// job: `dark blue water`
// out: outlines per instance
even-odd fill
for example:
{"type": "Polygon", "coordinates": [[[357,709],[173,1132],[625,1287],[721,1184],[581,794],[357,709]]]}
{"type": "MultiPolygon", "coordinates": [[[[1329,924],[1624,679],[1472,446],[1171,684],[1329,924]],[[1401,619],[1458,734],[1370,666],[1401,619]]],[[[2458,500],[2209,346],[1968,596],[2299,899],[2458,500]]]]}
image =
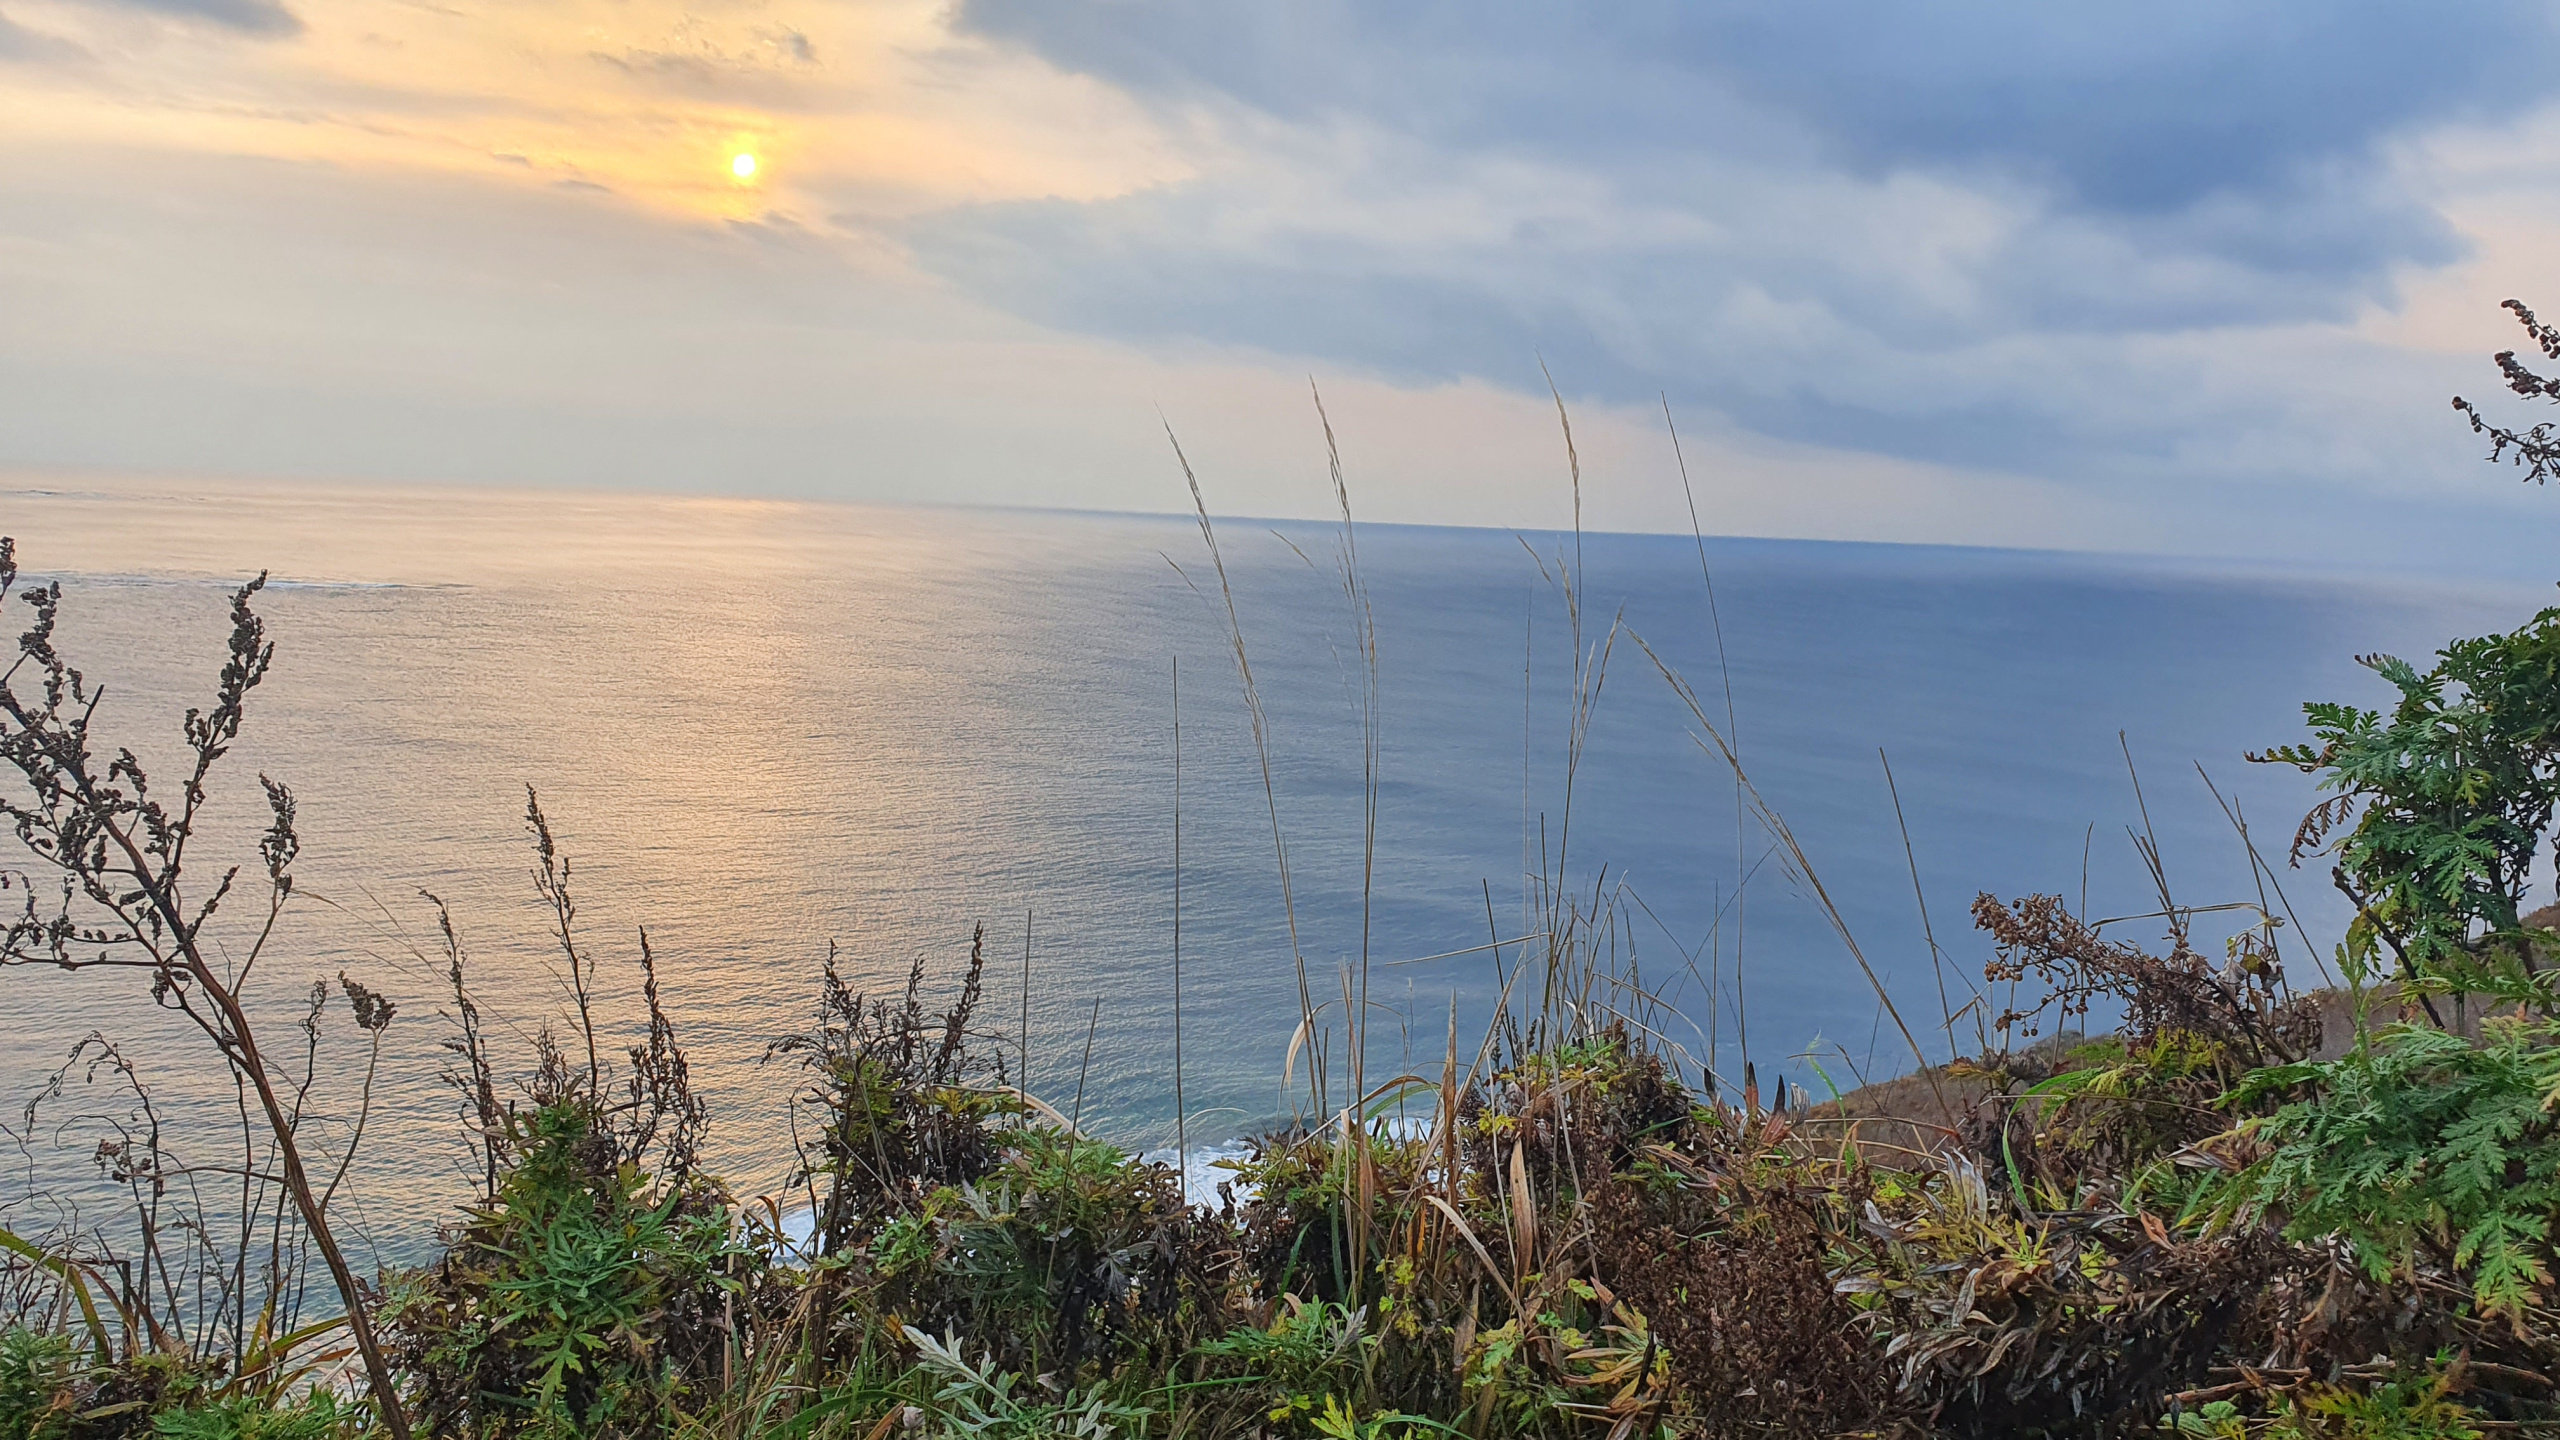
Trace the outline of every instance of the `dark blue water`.
{"type": "MultiPolygon", "coordinates": [[[[210,683],[224,628],[221,579],[268,566],[279,659],[219,798],[242,852],[260,821],[252,776],[270,772],[301,794],[305,894],[264,966],[270,1014],[344,967],[402,1000],[356,1185],[384,1244],[404,1244],[467,1185],[449,1096],[433,1083],[447,1035],[420,887],[449,899],[508,1046],[562,1012],[526,870],[521,787],[536,783],[571,854],[611,1013],[629,1019],[637,928],[646,925],[715,1120],[715,1158],[752,1194],[785,1173],[788,1075],[757,1063],[769,1039],[805,1021],[828,942],[867,989],[892,991],[921,954],[935,986],[954,985],[974,923],[988,926],[990,1023],[1017,1025],[1028,911],[1032,1087],[1129,1145],[1172,1138],[1173,665],[1181,666],[1185,1080],[1194,1138],[1224,1139],[1286,1112],[1279,1072],[1300,1005],[1267,799],[1217,579],[1193,521],[519,493],[166,488],[0,496],[0,528],[66,586],[65,645],[113,690],[100,726],[165,760],[181,709],[210,683]]],[[[1737,827],[1734,780],[1637,636],[1691,684],[1739,754],[1926,1049],[1943,1051],[1943,1007],[1879,750],[1889,756],[1954,1005],[1986,955],[1964,914],[1975,893],[2058,892],[2104,916],[2159,908],[2128,835],[2141,827],[2128,750],[2178,904],[2256,903],[2260,884],[2198,765],[2249,820],[2285,888],[2297,972],[2343,918],[2320,865],[2284,871],[2282,849],[2313,794],[2300,774],[2243,763],[2242,751],[2297,737],[2305,698],[2383,698],[2351,657],[2519,623],[2542,597],[2511,589],[2015,552],[1710,539],[1715,611],[1691,539],[1363,527],[1357,565],[1375,620],[1376,843],[1363,846],[1363,664],[1332,527],[1226,522],[1220,532],[1267,734],[1299,941],[1318,1000],[1340,995],[1339,967],[1369,956],[1374,1081],[1404,1062],[1435,1067],[1452,1021],[1471,1055],[1498,991],[1493,953],[1393,964],[1522,934],[1527,873],[1608,902],[1615,952],[1671,1009],[1643,1013],[1694,1062],[1753,1060],[1811,1085],[1912,1063],[1847,947],[1755,817],[1737,827]],[[1573,574],[1592,704],[1566,801],[1577,647],[1562,589],[1573,574]]],[[[171,1104],[220,1098],[165,1026],[102,977],[8,972],[6,1082],[24,1091],[91,1027],[143,1041],[171,1104]]],[[[4,1188],[77,1171],[113,1096],[73,1088],[4,1188]]],[[[323,1043],[323,1125],[346,1119],[359,1050],[343,1025],[323,1043]]],[[[2208,952],[2244,915],[2198,922],[2208,952]]]]}

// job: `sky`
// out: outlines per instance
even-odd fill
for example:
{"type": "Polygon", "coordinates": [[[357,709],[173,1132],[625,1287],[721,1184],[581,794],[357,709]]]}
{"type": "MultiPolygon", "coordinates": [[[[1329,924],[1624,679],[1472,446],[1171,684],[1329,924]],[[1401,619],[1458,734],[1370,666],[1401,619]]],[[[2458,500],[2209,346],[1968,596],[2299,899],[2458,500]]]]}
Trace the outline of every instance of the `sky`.
{"type": "Polygon", "coordinates": [[[1331,508],[1319,393],[1363,519],[1514,527],[1568,523],[1575,499],[1551,384],[1570,412],[1587,526],[1669,531],[1713,533],[2146,551],[2541,577],[2560,530],[2560,502],[2494,467],[2447,401],[2461,392],[2516,424],[2545,418],[2501,389],[2489,355],[2523,340],[2498,302],[2560,303],[2560,11],[2549,4],[2198,0],[2106,7],[2026,3],[1259,3],[1236,0],[517,0],[0,0],[0,470],[23,486],[132,475],[545,485],[1151,511],[1187,505],[1169,426],[1221,512],[1316,517],[1331,508]]]}

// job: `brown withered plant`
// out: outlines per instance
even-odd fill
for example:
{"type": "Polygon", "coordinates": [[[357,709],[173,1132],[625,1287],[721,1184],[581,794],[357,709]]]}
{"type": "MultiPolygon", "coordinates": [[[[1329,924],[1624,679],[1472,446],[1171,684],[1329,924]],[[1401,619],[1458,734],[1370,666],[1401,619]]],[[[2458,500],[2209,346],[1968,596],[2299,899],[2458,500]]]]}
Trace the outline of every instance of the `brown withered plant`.
{"type": "Polygon", "coordinates": [[[188,764],[174,795],[156,786],[131,748],[104,749],[93,730],[105,692],[64,659],[53,642],[62,594],[58,583],[19,592],[14,541],[0,537],[0,601],[17,592],[33,616],[0,680],[0,760],[18,783],[0,795],[0,807],[35,870],[6,873],[6,885],[24,897],[0,941],[0,966],[133,970],[153,1006],[178,1013],[207,1039],[253,1098],[271,1138],[294,1209],[334,1280],[382,1422],[395,1440],[409,1436],[395,1384],[368,1317],[366,1294],[333,1231],[298,1138],[300,1099],[289,1077],[262,1048],[241,998],[259,966],[294,887],[292,870],[299,848],[293,796],[283,784],[260,776],[271,816],[251,883],[264,874],[264,912],[251,945],[236,963],[216,958],[206,929],[239,887],[245,866],[200,867],[189,849],[208,802],[208,779],[240,734],[249,695],[267,676],[275,649],[251,603],[266,583],[264,573],[233,593],[228,653],[209,709],[190,709],[182,725],[188,764]]]}

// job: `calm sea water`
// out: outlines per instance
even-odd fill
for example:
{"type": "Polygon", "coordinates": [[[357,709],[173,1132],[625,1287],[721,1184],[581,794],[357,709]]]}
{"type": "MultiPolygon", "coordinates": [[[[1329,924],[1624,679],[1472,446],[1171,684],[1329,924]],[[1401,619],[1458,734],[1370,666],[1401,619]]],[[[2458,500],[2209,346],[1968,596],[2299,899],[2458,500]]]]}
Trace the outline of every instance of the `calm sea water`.
{"type": "MultiPolygon", "coordinates": [[[[351,1182],[377,1244],[408,1248],[469,1183],[449,1092],[425,889],[448,900],[509,1047],[561,1013],[520,814],[532,783],[574,861],[585,937],[602,959],[610,1014],[631,1015],[637,931],[646,927],[714,1122],[713,1159],[748,1193],[775,1188],[787,1168],[786,1071],[758,1064],[769,1040],[805,1022],[828,945],[863,988],[893,992],[919,955],[938,991],[956,983],[975,923],[988,929],[991,1012],[1018,1023],[1027,919],[1032,1085],[1132,1147],[1170,1141],[1174,664],[1181,662],[1185,1083],[1194,1139],[1230,1137],[1272,1120],[1297,1000],[1265,796],[1213,573],[1190,519],[951,511],[595,494],[166,485],[0,492],[0,521],[31,571],[65,584],[63,647],[109,690],[101,731],[169,767],[183,709],[209,692],[225,632],[224,587],[264,567],[278,659],[219,792],[228,845],[253,864],[261,771],[300,795],[303,886],[257,982],[269,1014],[288,1015],[313,979],[350,972],[397,998],[370,1135],[351,1182]]],[[[2423,654],[2451,635],[2515,624],[2542,599],[2533,591],[2035,553],[1710,539],[1723,663],[1691,540],[1592,535],[1579,542],[1585,643],[1620,625],[1575,783],[1564,874],[1619,893],[1638,965],[1680,1005],[1695,1050],[1716,1010],[1721,1063],[1736,1070],[1735,953],[1755,1060],[1818,1086],[1807,1053],[1871,1071],[1910,1064],[1838,937],[1734,811],[1733,785],[1630,632],[1690,678],[1720,716],[1727,668],[1743,758],[1914,1023],[1934,1028],[1941,1008],[1879,750],[1889,753],[1932,921],[1954,964],[1978,971],[1985,950],[1963,918],[1975,892],[2058,891],[2104,915],[2155,908],[2127,834],[2142,821],[2123,752],[2130,748],[2180,903],[2256,900],[2250,868],[2198,765],[2277,853],[2312,796],[2303,776],[2242,763],[2241,751],[2296,736],[2302,699],[2382,697],[2356,652],[2423,654]]],[[[1571,636],[1556,578],[1572,537],[1379,526],[1357,535],[1378,638],[1381,787],[1367,954],[1380,962],[1441,954],[1520,931],[1524,872],[1562,841],[1571,636]]],[[[1331,527],[1232,522],[1220,532],[1265,710],[1303,948],[1322,988],[1362,947],[1360,670],[1331,527]]],[[[0,1084],[25,1094],[92,1028],[131,1043],[173,1109],[207,1101],[192,1050],[113,976],[0,974],[0,1084]]],[[[1496,994],[1490,955],[1375,969],[1383,1063],[1437,1061],[1453,1005],[1470,1044],[1496,994]]],[[[0,1206],[71,1195],[113,1096],[75,1080],[0,1178],[0,1206]]],[[[363,1057],[343,1019],[323,1038],[319,1108],[343,1116],[363,1057]]],[[[2325,950],[2341,908],[2313,869],[2283,876],[2305,927],[2325,950]]]]}

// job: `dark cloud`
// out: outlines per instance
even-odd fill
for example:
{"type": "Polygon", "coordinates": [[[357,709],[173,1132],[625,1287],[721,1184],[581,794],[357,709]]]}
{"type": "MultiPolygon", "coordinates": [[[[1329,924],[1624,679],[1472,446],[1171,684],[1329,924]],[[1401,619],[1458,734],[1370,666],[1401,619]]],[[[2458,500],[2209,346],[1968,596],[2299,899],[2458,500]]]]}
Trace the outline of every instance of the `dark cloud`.
{"type": "Polygon", "coordinates": [[[2164,0],[2142,5],[2082,6],[2015,0],[1708,7],[1663,41],[1683,61],[1771,105],[1802,116],[1857,162],[1872,165],[1984,160],[2053,179],[2080,200],[2109,208],[2153,211],[2184,206],[2218,190],[2281,184],[2304,165],[2364,154],[2376,139],[2413,123],[2462,113],[2512,113],[2544,95],[2555,43],[2552,7],[2535,0],[2503,0],[2441,8],[2351,0],[2164,0]]]}
{"type": "Polygon", "coordinates": [[[1197,340],[1330,358],[1410,381],[1447,381],[1471,374],[1534,390],[1541,354],[1581,393],[1640,402],[1662,389],[1721,410],[1760,433],[1951,463],[2021,468],[2091,435],[2084,371],[2111,347],[2198,331],[2348,319],[2363,305],[2391,299],[2388,261],[2458,253],[2440,218],[2351,176],[2314,177],[2272,196],[2229,196],[2171,215],[2098,218],[1943,186],[1908,189],[1751,171],[1611,177],[1589,209],[1486,225],[1471,208],[1501,210],[1460,173],[1431,174],[1419,158],[1370,176],[1249,171],[1096,203],[1041,200],[947,211],[911,222],[905,233],[919,258],[972,293],[1058,329],[1159,341],[1197,340]]]}
{"type": "MultiPolygon", "coordinates": [[[[2033,191],[2047,207],[2117,226],[2129,245],[2278,277],[2303,275],[2352,288],[2402,262],[2441,263],[2458,252],[2442,224],[2377,182],[2376,149],[2388,137],[2430,120],[2512,114],[2547,98],[2560,48],[2552,7],[2537,0],[2500,0],[2428,12],[2366,0],[2168,0],[2147,6],[2067,6],[2043,0],[1940,0],[1936,3],[1633,3],[1590,12],[1505,0],[1397,5],[1193,3],[1188,0],[965,0],[961,24],[1159,100],[1232,102],[1308,125],[1369,124],[1456,154],[1515,153],[1648,186],[1648,174],[1692,156],[1868,179],[1911,171],[2033,191]]],[[[2214,318],[2173,303],[2153,323],[2211,323],[2214,318]]],[[[2148,312],[2151,298],[2137,294],[2123,310],[2148,312]]]]}
{"type": "Polygon", "coordinates": [[[2538,0],[2503,0],[2428,9],[2370,0],[2168,0],[2137,6],[2056,5],[2047,0],[1941,0],[1771,5],[1759,0],[1640,0],[1589,11],[1516,0],[1437,0],[1389,6],[1328,0],[1274,7],[1241,0],[963,0],[960,24],[1141,92],[1179,98],[1220,95],[1286,118],[1357,115],[1453,143],[1542,145],[1570,153],[1803,142],[1849,167],[1992,165],[2060,186],[2087,203],[2124,209],[2176,208],[2225,186],[2264,184],[2311,162],[2364,153],[2376,138],[2418,121],[2459,113],[2509,114],[2541,98],[2559,45],[2552,8],[2538,0]]]}
{"type": "Polygon", "coordinates": [[[793,27],[781,26],[767,33],[766,38],[781,55],[793,63],[804,66],[815,66],[818,62],[814,46],[805,33],[793,27]]]}
{"type": "Polygon", "coordinates": [[[112,0],[112,3],[187,20],[206,22],[247,33],[278,38],[301,33],[304,22],[277,0],[112,0]]]}
{"type": "Polygon", "coordinates": [[[1541,358],[1577,393],[1640,401],[1665,388],[1685,401],[1709,403],[1760,434],[1944,462],[2009,467],[2058,443],[2070,429],[2031,388],[2004,395],[1993,378],[1957,380],[1979,362],[1889,296],[1864,311],[1778,294],[1743,268],[1676,251],[1522,263],[1506,279],[1487,274],[1480,258],[1453,254],[1384,272],[1320,245],[1256,255],[1139,241],[1130,213],[1050,201],[940,218],[912,233],[942,272],[1014,312],[1065,330],[1175,342],[1199,340],[1348,361],[1411,382],[1446,382],[1476,375],[1516,389],[1539,389],[1541,358]],[[1943,372],[1922,421],[1905,414],[1914,397],[1844,382],[1895,354],[1914,359],[1936,351],[1943,372]],[[1799,310],[1796,333],[1772,341],[1745,312],[1799,310]]]}
{"type": "MultiPolygon", "coordinates": [[[[2106,8],[2017,0],[1793,4],[1648,0],[1591,9],[1502,0],[1256,5],[1237,0],[962,0],[960,25],[1218,130],[1221,158],[1193,182],[1094,203],[1048,201],[965,208],[919,219],[905,233],[922,263],[1008,309],[1063,328],[1147,339],[1198,339],[1331,358],[1411,380],[1477,375],[1534,389],[1533,354],[1588,392],[1635,402],[1666,386],[1764,433],[1944,462],[2032,469],[2100,443],[2124,453],[2200,442],[2139,399],[2180,383],[2123,356],[2183,336],[2342,321],[2394,298],[2395,276],[2462,257],[2463,241],[2390,165],[2390,142],[2435,123],[2507,118],[2549,99],[2560,49],[2550,5],[2507,0],[2429,11],[2362,0],[2182,0],[2106,8]]],[[[2200,418],[2220,402],[2179,397],[2200,418]]]]}

